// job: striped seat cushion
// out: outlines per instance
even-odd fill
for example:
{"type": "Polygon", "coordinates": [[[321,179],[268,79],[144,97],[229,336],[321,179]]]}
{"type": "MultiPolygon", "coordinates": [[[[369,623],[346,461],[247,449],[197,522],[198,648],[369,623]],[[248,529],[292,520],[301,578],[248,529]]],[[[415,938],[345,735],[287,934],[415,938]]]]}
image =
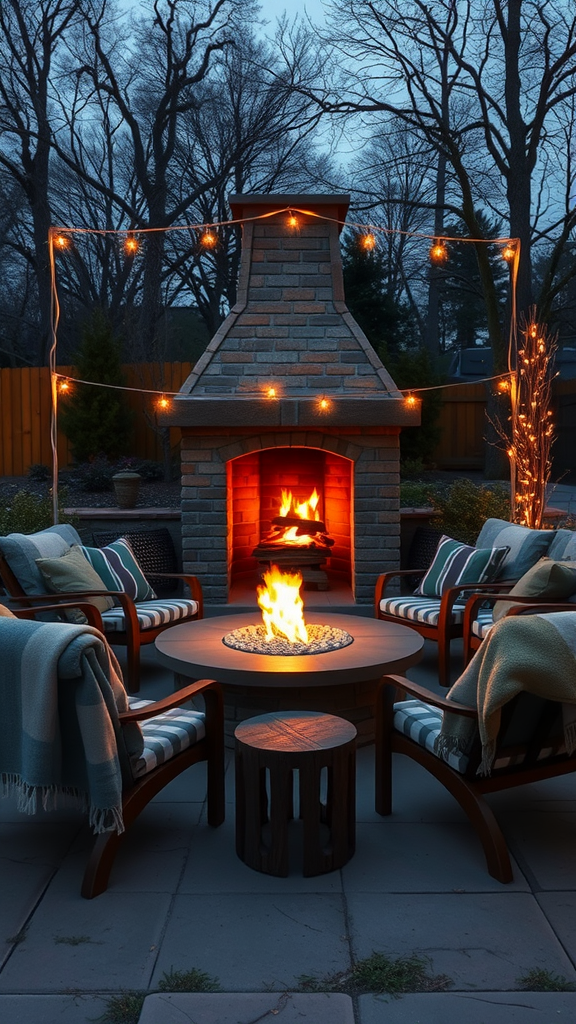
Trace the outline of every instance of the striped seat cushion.
{"type": "MultiPolygon", "coordinates": [[[[441,729],[443,716],[441,711],[419,700],[413,699],[394,703],[394,725],[395,729],[432,753],[436,754],[435,744],[441,729]]],[[[468,756],[449,753],[443,759],[453,768],[462,773],[466,770],[469,760],[468,756]]]]}
{"type": "MultiPolygon", "coordinates": [[[[176,600],[158,599],[135,604],[140,629],[143,631],[183,620],[198,614],[198,605],[196,601],[180,599],[176,600]]],[[[125,619],[123,609],[119,607],[115,607],[102,613],[103,624],[105,633],[121,632],[125,631],[125,619]]]]}
{"type": "Polygon", "coordinates": [[[494,624],[493,617],[493,608],[480,608],[475,619],[472,624],[472,634],[482,639],[486,637],[494,624]]]}
{"type": "MultiPolygon", "coordinates": [[[[440,710],[416,699],[394,703],[394,729],[408,737],[416,743],[437,756],[436,743],[441,730],[443,714],[440,710]]],[[[525,745],[520,744],[515,751],[512,747],[505,753],[496,758],[492,767],[492,771],[522,764],[526,756],[525,745]]],[[[565,745],[563,735],[552,738],[548,738],[539,753],[537,759],[542,760],[565,753],[565,745]]],[[[449,752],[442,756],[442,760],[458,772],[464,773],[468,767],[469,755],[461,753],[449,752]]]]}
{"type": "MultiPolygon", "coordinates": [[[[439,620],[441,603],[440,598],[414,596],[398,598],[385,599],[380,602],[380,612],[432,626],[437,626],[439,620]]],[[[452,611],[452,623],[461,624],[463,620],[464,610],[464,604],[454,604],[452,611]]]]}
{"type": "MultiPolygon", "coordinates": [[[[135,777],[142,777],[177,754],[204,738],[205,734],[205,715],[200,711],[174,708],[155,717],[139,723],[144,739],[144,747],[141,755],[133,770],[135,777]]],[[[136,710],[154,702],[130,697],[129,700],[130,710],[136,710]]]]}

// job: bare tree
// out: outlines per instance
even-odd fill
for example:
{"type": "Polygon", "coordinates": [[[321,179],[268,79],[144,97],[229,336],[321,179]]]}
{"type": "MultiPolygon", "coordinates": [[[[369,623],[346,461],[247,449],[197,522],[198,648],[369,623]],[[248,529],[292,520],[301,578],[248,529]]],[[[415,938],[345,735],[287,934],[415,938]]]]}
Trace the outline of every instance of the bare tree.
{"type": "Polygon", "coordinates": [[[30,217],[31,245],[25,249],[25,255],[34,270],[38,295],[39,325],[36,360],[44,362],[49,344],[51,296],[47,240],[51,219],[49,188],[52,141],[51,115],[54,95],[51,77],[57,53],[61,47],[65,36],[79,15],[80,0],[4,0],[0,5],[0,164],[10,176],[26,200],[30,217]]]}
{"type": "MultiPolygon", "coordinates": [[[[471,238],[484,238],[478,212],[490,208],[507,222],[510,235],[521,240],[521,254],[517,285],[518,307],[526,312],[532,303],[532,247],[537,229],[539,239],[554,232],[557,239],[573,230],[576,216],[573,208],[561,216],[546,192],[546,176],[551,171],[567,180],[566,155],[561,152],[561,139],[571,121],[571,104],[576,91],[576,17],[572,0],[482,0],[435,0],[398,3],[393,0],[347,0],[334,4],[321,65],[324,69],[322,82],[300,73],[299,88],[329,113],[348,117],[385,112],[401,119],[408,129],[426,140],[450,169],[450,181],[446,181],[444,208],[464,222],[471,238]]],[[[489,334],[498,370],[506,367],[506,348],[494,279],[486,246],[478,245],[476,251],[487,310],[489,334]]],[[[292,57],[291,66],[296,78],[300,63],[292,57]]]]}

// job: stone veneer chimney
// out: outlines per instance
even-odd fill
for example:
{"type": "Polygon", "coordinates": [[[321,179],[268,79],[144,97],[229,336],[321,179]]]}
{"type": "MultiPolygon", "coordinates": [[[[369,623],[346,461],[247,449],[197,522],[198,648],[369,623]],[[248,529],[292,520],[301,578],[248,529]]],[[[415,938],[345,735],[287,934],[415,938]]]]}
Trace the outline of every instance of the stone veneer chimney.
{"type": "Polygon", "coordinates": [[[161,422],[182,427],[182,524],[184,569],[200,576],[208,603],[226,602],[235,564],[247,568],[251,545],[259,540],[254,527],[258,499],[257,454],[268,449],[314,449],[350,465],[348,551],[350,583],[357,603],[371,602],[376,574],[399,566],[399,431],[402,426],[419,424],[419,409],[409,408],[345,304],[339,238],[350,197],[339,195],[231,196],[232,216],[243,221],[242,255],[236,303],[161,422]],[[297,229],[288,228],[288,209],[299,219],[297,229]],[[240,493],[250,493],[251,507],[244,506],[240,493]],[[252,454],[244,474],[239,460],[252,454]]]}

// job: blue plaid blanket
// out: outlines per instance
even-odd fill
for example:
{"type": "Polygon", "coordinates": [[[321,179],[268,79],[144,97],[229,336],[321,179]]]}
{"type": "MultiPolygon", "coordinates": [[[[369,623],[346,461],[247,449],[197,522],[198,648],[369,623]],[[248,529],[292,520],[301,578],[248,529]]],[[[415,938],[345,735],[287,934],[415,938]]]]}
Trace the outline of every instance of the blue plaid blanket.
{"type": "MultiPolygon", "coordinates": [[[[122,780],[128,757],[120,733],[118,712],[129,709],[118,662],[100,633],[90,627],[71,624],[0,618],[0,779],[3,795],[16,794],[19,810],[34,814],[39,803],[45,809],[55,808],[62,796],[73,797],[87,812],[94,832],[123,831],[122,808],[122,780]]],[[[138,752],[138,729],[133,754],[138,752]]]]}

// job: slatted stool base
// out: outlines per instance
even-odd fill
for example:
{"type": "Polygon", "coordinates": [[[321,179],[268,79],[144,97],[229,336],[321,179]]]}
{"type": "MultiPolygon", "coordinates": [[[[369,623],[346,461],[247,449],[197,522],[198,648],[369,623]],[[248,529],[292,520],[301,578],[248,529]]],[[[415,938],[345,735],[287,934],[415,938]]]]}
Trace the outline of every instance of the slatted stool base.
{"type": "Polygon", "coordinates": [[[241,723],[235,730],[236,772],[236,851],[241,860],[249,866],[264,873],[284,877],[289,874],[289,822],[293,815],[294,772],[298,773],[299,814],[303,836],[303,876],[308,877],[336,870],[347,863],[355,850],[355,767],[356,729],[352,724],[335,716],[321,713],[294,711],[261,715],[241,723]],[[326,780],[326,800],[321,797],[323,776],[326,780]]]}

